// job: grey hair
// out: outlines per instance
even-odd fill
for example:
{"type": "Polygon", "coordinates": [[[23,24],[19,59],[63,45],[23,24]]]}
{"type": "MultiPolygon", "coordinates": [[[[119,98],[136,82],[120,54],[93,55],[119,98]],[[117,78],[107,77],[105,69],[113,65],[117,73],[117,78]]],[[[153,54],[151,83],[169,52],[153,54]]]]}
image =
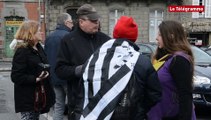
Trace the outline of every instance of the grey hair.
{"type": "Polygon", "coordinates": [[[57,18],[57,24],[63,25],[62,24],[64,25],[66,20],[70,19],[68,18],[72,19],[71,15],[67,13],[64,13],[60,14],[57,18]]]}

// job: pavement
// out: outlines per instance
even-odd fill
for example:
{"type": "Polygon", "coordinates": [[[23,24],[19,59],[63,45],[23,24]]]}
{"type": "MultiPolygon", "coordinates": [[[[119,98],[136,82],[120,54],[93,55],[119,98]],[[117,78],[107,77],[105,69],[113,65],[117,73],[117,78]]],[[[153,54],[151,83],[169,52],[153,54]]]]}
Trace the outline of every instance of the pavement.
{"type": "Polygon", "coordinates": [[[0,72],[11,71],[12,63],[12,61],[5,61],[0,59],[0,72]]]}
{"type": "MultiPolygon", "coordinates": [[[[3,79],[2,75],[3,77],[4,75],[2,74],[7,73],[8,75],[8,71],[10,74],[12,66],[12,61],[11,59],[7,60],[4,60],[0,59],[0,79],[3,79]]],[[[43,114],[40,116],[40,120],[53,120],[52,116],[53,114],[53,108],[52,108],[49,113],[43,114]]],[[[11,113],[11,110],[10,113],[9,117],[11,117],[6,120],[18,120],[20,117],[20,115],[15,113],[13,109],[11,113]]],[[[64,119],[65,120],[67,120],[67,116],[65,114],[64,119]]],[[[0,114],[1,115],[0,118],[4,117],[3,116],[3,114],[0,114]]],[[[14,108],[14,103],[11,104],[13,104],[12,108],[14,108]]],[[[7,116],[8,118],[8,115],[7,116]]]]}

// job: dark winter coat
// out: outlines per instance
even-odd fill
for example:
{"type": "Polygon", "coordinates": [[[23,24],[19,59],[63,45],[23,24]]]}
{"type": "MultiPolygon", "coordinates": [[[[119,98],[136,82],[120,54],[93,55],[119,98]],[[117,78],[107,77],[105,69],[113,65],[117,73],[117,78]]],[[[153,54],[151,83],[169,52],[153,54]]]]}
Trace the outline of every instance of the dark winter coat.
{"type": "MultiPolygon", "coordinates": [[[[147,112],[157,103],[161,100],[162,93],[162,89],[158,78],[157,73],[154,69],[146,56],[142,55],[140,55],[134,69],[133,75],[132,75],[130,80],[127,86],[127,90],[130,97],[128,98],[130,102],[131,106],[129,107],[125,107],[117,106],[111,119],[112,120],[146,120],[147,116],[147,112]]],[[[123,97],[121,100],[124,101],[123,97]]]]}
{"type": "MultiPolygon", "coordinates": [[[[129,99],[131,104],[130,108],[128,108],[130,114],[129,115],[129,119],[127,118],[121,118],[117,113],[117,118],[114,117],[115,115],[115,111],[112,119],[113,120],[145,120],[147,117],[147,112],[155,105],[161,100],[162,92],[161,84],[160,84],[157,73],[153,67],[150,59],[145,56],[140,54],[138,59],[135,65],[134,70],[132,74],[131,78],[126,88],[129,93],[129,99]],[[119,116],[121,119],[118,118],[119,116]]],[[[131,44],[134,48],[134,49],[138,51],[139,49],[137,45],[131,43],[131,44]]]]}
{"type": "Polygon", "coordinates": [[[51,81],[53,85],[65,85],[68,83],[64,80],[59,79],[55,73],[56,60],[57,54],[60,44],[62,38],[66,35],[71,32],[71,29],[64,25],[58,25],[55,31],[50,34],[47,38],[45,42],[45,46],[44,48],[47,55],[48,60],[50,65],[51,65],[50,71],[51,81]]]}
{"type": "Polygon", "coordinates": [[[152,107],[161,100],[162,90],[158,77],[157,73],[154,69],[150,61],[146,56],[142,55],[140,55],[138,60],[135,66],[133,74],[134,79],[130,80],[130,85],[132,84],[133,87],[131,88],[134,88],[134,95],[132,95],[130,99],[133,105],[134,109],[132,109],[130,117],[130,120],[142,120],[146,119],[146,114],[150,109],[152,107]]]}
{"type": "MultiPolygon", "coordinates": [[[[14,84],[14,91],[15,107],[15,111],[18,112],[23,112],[34,111],[35,92],[35,88],[38,83],[36,83],[36,77],[40,76],[41,70],[41,69],[38,64],[41,63],[48,63],[47,60],[46,56],[42,47],[39,43],[37,45],[38,51],[35,50],[31,47],[18,48],[15,53],[13,59],[12,64],[11,79],[14,84]]],[[[41,112],[48,112],[50,108],[55,102],[55,95],[51,85],[49,77],[43,80],[46,94],[46,108],[41,112]]]]}
{"type": "MultiPolygon", "coordinates": [[[[115,108],[111,118],[111,120],[145,120],[147,116],[147,112],[151,109],[150,108],[160,101],[162,93],[161,85],[160,84],[157,73],[153,67],[151,62],[150,59],[145,56],[140,54],[136,63],[133,70],[132,75],[127,86],[124,91],[120,94],[121,96],[118,103],[115,108]],[[124,96],[125,94],[123,93],[127,93],[126,97],[124,96]],[[126,107],[121,107],[124,106],[126,107]]],[[[96,69],[98,71],[100,67],[97,67],[101,65],[95,63],[100,51],[96,51],[94,56],[89,65],[89,69],[91,69],[89,72],[90,76],[88,74],[88,85],[92,87],[87,89],[89,89],[88,95],[86,95],[91,98],[89,99],[93,104],[93,101],[98,102],[98,98],[100,98],[106,94],[108,94],[102,92],[105,87],[107,82],[102,83],[100,84],[104,87],[101,87],[101,92],[98,91],[93,98],[89,96],[92,96],[94,90],[93,90],[95,85],[92,85],[93,79],[92,80],[93,75],[91,71],[96,68],[92,64],[97,65],[96,69]],[[100,93],[99,95],[98,92],[100,93]]],[[[81,106],[80,102],[84,103],[83,98],[84,100],[84,95],[83,95],[85,90],[81,90],[82,94],[82,96],[78,96],[79,98],[76,105],[75,110],[74,120],[79,120],[80,117],[82,113],[86,113],[87,112],[83,111],[82,112],[83,104],[81,106]]],[[[110,110],[112,111],[112,107],[115,106],[114,103],[110,102],[103,110],[101,114],[99,116],[98,120],[102,120],[103,117],[106,117],[110,110]],[[105,109],[108,107],[109,109],[105,109]]],[[[139,47],[132,42],[128,41],[131,46],[137,51],[139,50],[139,47]]],[[[108,61],[109,62],[110,62],[108,56],[107,58],[105,57],[102,63],[106,66],[108,61]]],[[[106,79],[106,75],[109,75],[105,72],[100,77],[102,81],[106,79]]],[[[96,106],[92,104],[88,107],[90,111],[96,106]]],[[[110,57],[109,52],[113,53],[112,48],[109,48],[110,51],[107,51],[109,58],[110,57]]],[[[110,82],[107,89],[114,84],[117,85],[113,82],[110,82]]],[[[123,39],[122,39],[118,39],[115,41],[127,41],[123,39]]],[[[99,70],[105,71],[106,67],[103,67],[104,68],[99,70]]],[[[113,101],[118,97],[117,95],[113,101]]],[[[103,99],[107,102],[110,100],[106,101],[105,98],[103,99]]],[[[94,74],[96,71],[93,70],[94,74]]],[[[115,59],[115,57],[110,59],[115,59]]],[[[114,44],[117,45],[118,43],[114,44]]],[[[114,92],[113,95],[115,95],[114,92]]]]}
{"type": "Polygon", "coordinates": [[[61,42],[60,47],[57,58],[57,62],[55,70],[57,75],[62,79],[67,79],[68,81],[68,101],[70,109],[75,107],[75,98],[79,92],[76,90],[79,83],[80,78],[76,77],[75,72],[75,68],[80,65],[84,64],[86,61],[91,55],[97,49],[105,42],[110,39],[110,37],[101,32],[97,32],[96,34],[92,35],[93,34],[88,34],[84,32],[78,27],[76,29],[69,34],[65,36],[61,42]]]}

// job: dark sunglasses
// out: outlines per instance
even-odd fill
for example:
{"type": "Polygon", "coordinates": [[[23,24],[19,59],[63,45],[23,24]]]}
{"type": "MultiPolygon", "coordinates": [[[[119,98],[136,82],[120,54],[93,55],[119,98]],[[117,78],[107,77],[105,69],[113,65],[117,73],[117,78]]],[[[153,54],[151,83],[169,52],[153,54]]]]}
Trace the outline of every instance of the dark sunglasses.
{"type": "Polygon", "coordinates": [[[95,23],[99,22],[99,19],[95,20],[93,20],[86,18],[79,18],[85,21],[87,21],[87,20],[93,23],[95,23]]]}

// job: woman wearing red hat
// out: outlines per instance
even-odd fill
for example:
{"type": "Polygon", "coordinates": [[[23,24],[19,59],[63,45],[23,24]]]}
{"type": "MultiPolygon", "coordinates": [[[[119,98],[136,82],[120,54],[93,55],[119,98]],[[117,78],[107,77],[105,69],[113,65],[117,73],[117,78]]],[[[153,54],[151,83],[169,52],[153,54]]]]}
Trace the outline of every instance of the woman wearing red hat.
{"type": "Polygon", "coordinates": [[[154,105],[160,100],[161,96],[161,88],[156,71],[154,69],[149,59],[138,52],[139,48],[134,42],[136,41],[138,34],[138,28],[132,17],[122,16],[118,21],[114,29],[113,34],[114,39],[112,39],[105,43],[91,56],[83,67],[84,95],[83,110],[77,114],[81,114],[80,120],[110,120],[142,120],[146,119],[146,114],[150,109],[154,105]]]}

